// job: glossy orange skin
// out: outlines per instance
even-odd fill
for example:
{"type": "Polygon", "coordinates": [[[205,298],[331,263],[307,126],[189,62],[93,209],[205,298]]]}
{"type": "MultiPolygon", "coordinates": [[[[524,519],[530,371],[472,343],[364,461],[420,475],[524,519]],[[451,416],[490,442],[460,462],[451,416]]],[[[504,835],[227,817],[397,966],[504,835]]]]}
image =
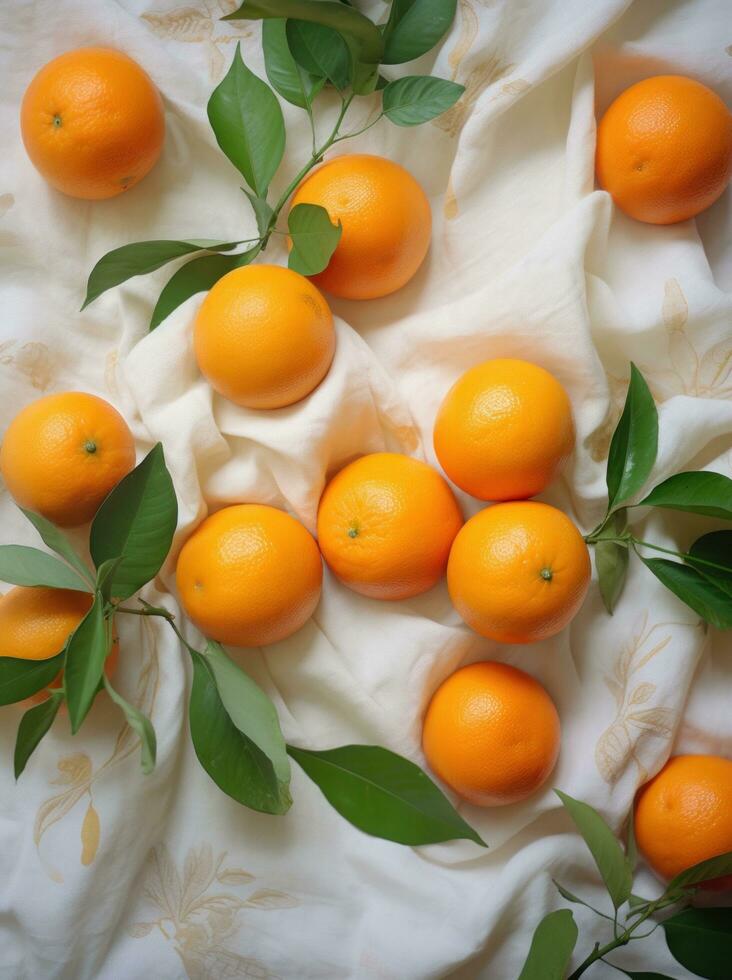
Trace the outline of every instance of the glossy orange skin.
{"type": "MultiPolygon", "coordinates": [[[[641,788],[636,798],[634,828],[638,846],[652,869],[662,878],[669,879],[697,863],[732,850],[732,760],[712,755],[678,755],[670,758],[661,771],[641,788]]],[[[706,882],[704,886],[716,891],[732,887],[732,874],[706,882]]]]}
{"type": "MultiPolygon", "coordinates": [[[[35,661],[50,659],[62,651],[69,636],[87,613],[92,604],[92,596],[87,593],[61,589],[16,586],[0,598],[0,656],[35,661]]],[[[116,638],[105,664],[105,672],[111,677],[117,665],[119,648],[116,638]]],[[[45,691],[32,696],[28,701],[38,703],[48,697],[45,691]]],[[[59,686],[60,674],[50,687],[59,686]]]]}
{"type": "Polygon", "coordinates": [[[206,519],[184,544],[178,559],[176,575],[178,591],[187,615],[203,633],[214,640],[240,647],[264,646],[285,639],[302,627],[314,612],[320,597],[322,578],[322,560],[313,537],[295,518],[273,507],[255,504],[244,504],[224,508],[206,519]]]}
{"type": "Polygon", "coordinates": [[[285,267],[256,264],[231,271],[213,286],[199,310],[194,329],[195,352],[201,372],[221,395],[241,406],[256,409],[273,409],[293,404],[310,394],[328,372],[335,352],[335,333],[331,311],[324,298],[308,279],[285,267]]]}
{"type": "Polygon", "coordinates": [[[732,173],[732,116],[722,100],[711,89],[690,78],[674,74],[648,78],[628,88],[608,108],[597,128],[596,171],[599,184],[609,192],[620,209],[635,219],[652,224],[670,224],[694,217],[717,200],[724,191],[732,173]]]}
{"type": "Polygon", "coordinates": [[[457,486],[478,499],[496,501],[523,499],[540,493],[558,474],[573,450],[575,435],[570,401],[564,388],[549,372],[532,363],[515,359],[495,359],[478,364],[464,373],[447,393],[438,411],[434,429],[434,448],[439,461],[448,476],[457,486]]]}
{"type": "Polygon", "coordinates": [[[122,52],[107,48],[87,47],[64,53],[40,69],[26,90],[21,107],[21,131],[26,150],[34,166],[52,186],[70,196],[90,200],[106,199],[120,194],[134,186],[150,171],[159,158],[164,141],[165,127],[162,99],[148,75],[138,64],[122,52]]]}
{"type": "Polygon", "coordinates": [[[90,520],[106,496],[135,465],[134,439],[125,421],[113,406],[97,396],[81,392],[65,392],[44,397],[26,406],[10,423],[0,449],[0,471],[9,491],[20,506],[39,513],[61,527],[79,526],[90,520]]]}
{"type": "Polygon", "coordinates": [[[429,202],[421,187],[408,171],[393,161],[373,155],[355,154],[336,157],[320,166],[304,179],[293,196],[291,207],[304,203],[316,204],[326,208],[333,223],[342,222],[342,235],[326,270],[310,278],[320,287],[336,296],[348,299],[370,299],[385,296],[403,287],[418,270],[428,252],[431,235],[431,214],[429,202]]]}
{"type": "Polygon", "coordinates": [[[334,476],[321,496],[317,525],[319,545],[329,567],[341,581],[356,592],[376,599],[397,600],[413,597],[432,588],[444,573],[451,545],[463,522],[459,505],[445,480],[425,463],[397,453],[375,453],[357,459],[334,476]]]}
{"type": "Polygon", "coordinates": [[[446,679],[434,694],[425,715],[423,727],[423,751],[432,770],[459,795],[475,805],[487,807],[517,803],[536,792],[552,772],[558,756],[560,743],[560,720],[554,704],[544,688],[531,676],[513,666],[491,661],[466,665],[446,679]]]}
{"type": "Polygon", "coordinates": [[[468,625],[485,637],[504,643],[530,643],[553,636],[564,628],[579,610],[587,591],[591,570],[588,549],[579,531],[566,515],[547,504],[531,501],[520,501],[493,505],[479,512],[466,523],[456,538],[451,551],[447,571],[448,590],[455,608],[468,625]]]}

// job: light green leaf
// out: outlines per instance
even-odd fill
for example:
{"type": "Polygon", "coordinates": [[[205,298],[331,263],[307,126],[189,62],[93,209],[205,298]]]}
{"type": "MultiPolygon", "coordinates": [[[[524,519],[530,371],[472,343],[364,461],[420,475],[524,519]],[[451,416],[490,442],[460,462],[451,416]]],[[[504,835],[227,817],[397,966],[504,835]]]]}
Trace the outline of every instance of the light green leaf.
{"type": "Polygon", "coordinates": [[[314,275],[323,271],[327,266],[341,238],[342,227],[340,220],[336,226],[331,221],[326,209],[318,205],[308,204],[298,204],[290,212],[288,218],[288,226],[292,243],[288,264],[291,269],[306,276],[314,275]]]}
{"type": "Polygon", "coordinates": [[[286,32],[286,21],[280,18],[264,19],[262,26],[262,42],[266,73],[271,86],[288,102],[303,109],[308,108],[325,83],[325,77],[316,77],[305,71],[296,63],[289,49],[286,32]]]}
{"type": "Polygon", "coordinates": [[[639,504],[692,513],[728,520],[732,520],[732,480],[722,474],[705,471],[679,473],[667,479],[653,489],[639,504]]]}
{"type": "Polygon", "coordinates": [[[64,666],[65,650],[55,656],[44,660],[27,660],[0,656],[0,706],[19,702],[41,691],[53,682],[64,666]]]}
{"type": "Polygon", "coordinates": [[[82,310],[107,290],[133,277],[153,272],[172,260],[194,252],[204,250],[220,252],[234,248],[238,243],[204,239],[192,239],[187,241],[165,240],[157,240],[133,243],[114,249],[102,257],[95,265],[88,279],[87,291],[82,310]]]}
{"type": "Polygon", "coordinates": [[[121,556],[122,559],[114,574],[110,593],[117,598],[126,599],[156,576],[168,553],[177,523],[177,502],[171,478],[166,467],[162,445],[158,443],[138,466],[122,480],[103,502],[93,521],[90,534],[90,548],[95,565],[99,568],[103,562],[121,556]]]}
{"type": "Polygon", "coordinates": [[[615,908],[619,908],[629,897],[632,885],[632,873],[627,860],[616,837],[599,813],[586,803],[576,800],[556,789],[555,792],[569,813],[591,852],[615,908]]]}
{"type": "Polygon", "coordinates": [[[266,200],[257,196],[242,188],[250,203],[255,216],[259,233],[263,237],[268,233],[270,221],[273,215],[273,210],[266,200]]]}
{"type": "Polygon", "coordinates": [[[385,27],[384,38],[384,51],[381,61],[385,64],[399,64],[416,59],[433,48],[448,31],[454,19],[456,8],[456,0],[392,0],[390,16],[385,27]]]}
{"type": "Polygon", "coordinates": [[[288,45],[293,57],[300,67],[311,74],[327,78],[341,92],[345,91],[351,83],[354,67],[348,44],[338,32],[326,26],[302,20],[287,20],[286,31],[288,45]]]}
{"type": "Polygon", "coordinates": [[[711,980],[729,980],[732,960],[732,908],[688,908],[662,921],[669,950],[675,959],[695,975],[711,980]]]}
{"type": "Polygon", "coordinates": [[[51,694],[48,699],[29,709],[22,718],[17,733],[14,754],[14,772],[16,781],[24,770],[29,759],[42,739],[51,727],[63,700],[63,693],[56,691],[51,694]]]}
{"type": "Polygon", "coordinates": [[[392,122],[400,126],[410,126],[422,124],[438,116],[455,104],[465,90],[463,86],[451,81],[429,76],[408,76],[389,83],[383,90],[383,114],[392,122]]]}
{"type": "Polygon", "coordinates": [[[346,819],[360,830],[377,837],[414,846],[462,838],[486,846],[475,830],[466,823],[439,789],[420,768],[410,761],[384,748],[365,745],[349,745],[325,751],[306,750],[288,745],[288,752],[318,786],[332,806],[346,819]]]}
{"type": "Polygon", "coordinates": [[[282,159],[285,145],[285,125],[280,104],[269,86],[250,71],[241,59],[240,46],[238,43],[229,72],[212,94],[208,103],[208,117],[220,148],[243,176],[250,188],[260,197],[265,198],[270,182],[282,159]]]}
{"type": "Polygon", "coordinates": [[[609,509],[627,500],[640,490],[648,479],[656,459],[658,439],[658,418],[655,403],[645,380],[635,365],[631,363],[631,373],[629,386],[623,411],[612,438],[607,465],[607,480],[609,509]]]}
{"type": "Polygon", "coordinates": [[[629,552],[628,545],[601,539],[595,543],[595,562],[598,575],[598,583],[602,599],[608,613],[612,614],[622,592],[625,582],[629,560],[629,552]]]}
{"type": "Polygon", "coordinates": [[[647,568],[670,590],[707,622],[721,631],[732,628],[732,595],[709,577],[700,573],[696,568],[666,559],[640,557],[647,568]]]}
{"type": "Polygon", "coordinates": [[[189,647],[194,669],[189,708],[191,737],[199,762],[220,789],[238,802],[257,811],[276,814],[284,814],[292,804],[287,786],[279,780],[271,761],[255,743],[236,727],[225,706],[216,682],[216,676],[206,657],[189,647]]]}
{"type": "Polygon", "coordinates": [[[626,830],[625,852],[626,856],[626,861],[631,873],[635,871],[638,861],[638,850],[634,827],[634,810],[631,806],[629,813],[626,830]]]}
{"type": "Polygon", "coordinates": [[[698,863],[676,875],[667,886],[665,894],[672,895],[680,890],[717,878],[732,875],[732,851],[721,854],[698,863]]]}
{"type": "Polygon", "coordinates": [[[20,508],[24,515],[33,525],[46,545],[63,558],[74,568],[78,571],[82,578],[93,587],[94,579],[90,571],[74,550],[65,535],[49,521],[40,515],[28,510],[20,508]]]}
{"type": "Polygon", "coordinates": [[[100,685],[105,661],[110,649],[110,641],[104,616],[104,601],[100,593],[97,593],[93,605],[70,638],[67,645],[64,678],[69,715],[73,735],[77,732],[91,707],[100,685]]]}
{"type": "Polygon", "coordinates": [[[566,909],[561,909],[550,913],[543,918],[535,930],[528,955],[520,974],[518,980],[564,980],[578,936],[578,930],[572,912],[566,909]]]}
{"type": "Polygon", "coordinates": [[[99,567],[97,574],[96,590],[101,594],[105,602],[109,602],[112,597],[111,592],[115,573],[121,561],[121,557],[105,560],[99,567]]]}
{"type": "Polygon", "coordinates": [[[89,586],[75,571],[52,556],[35,548],[16,545],[1,545],[0,550],[0,580],[11,584],[25,586],[41,586],[78,591],[89,592],[89,586]]]}
{"type": "Polygon", "coordinates": [[[103,675],[104,686],[112,701],[122,710],[131,729],[141,738],[141,763],[143,774],[148,775],[154,770],[156,759],[156,736],[155,731],[148,717],[137,708],[125,700],[112,686],[107,677],[103,675]]]}

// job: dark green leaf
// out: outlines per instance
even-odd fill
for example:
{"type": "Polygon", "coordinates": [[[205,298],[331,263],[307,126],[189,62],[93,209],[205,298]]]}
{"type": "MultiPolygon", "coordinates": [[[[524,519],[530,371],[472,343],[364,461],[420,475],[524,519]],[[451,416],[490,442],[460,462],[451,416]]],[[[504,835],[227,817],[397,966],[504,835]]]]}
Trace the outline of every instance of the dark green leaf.
{"type": "Polygon", "coordinates": [[[404,844],[415,846],[455,839],[469,839],[486,846],[475,830],[466,823],[439,789],[420,768],[410,761],[382,747],[363,745],[349,745],[329,750],[313,751],[288,746],[289,753],[317,785],[334,808],[357,828],[371,835],[404,844]]]}
{"type": "Polygon", "coordinates": [[[286,26],[287,41],[293,57],[300,67],[313,75],[325,77],[340,91],[347,89],[353,77],[353,63],[348,44],[338,32],[327,26],[302,20],[288,20],[286,26]]]}
{"type": "Polygon", "coordinates": [[[206,658],[191,648],[194,670],[189,709],[191,736],[197,757],[205,770],[223,791],[238,802],[257,811],[278,814],[285,813],[292,804],[287,786],[279,781],[272,762],[258,746],[237,728],[227,711],[217,687],[215,675],[206,658]]]}
{"type": "Polygon", "coordinates": [[[265,19],[262,25],[262,42],[266,73],[272,87],[288,102],[306,110],[325,83],[325,77],[316,77],[305,71],[295,62],[288,45],[286,33],[286,22],[283,18],[265,19]]]}
{"type": "Polygon", "coordinates": [[[385,64],[399,64],[416,59],[434,47],[449,29],[454,19],[456,8],[456,0],[393,0],[389,19],[384,32],[384,51],[381,61],[385,64]]]}
{"type": "Polygon", "coordinates": [[[670,895],[682,889],[723,876],[732,875],[732,851],[705,860],[681,872],[670,881],[665,892],[670,895]]]}
{"type": "Polygon", "coordinates": [[[292,243],[292,248],[289,254],[288,264],[290,268],[306,276],[315,275],[326,268],[341,238],[342,228],[340,221],[337,226],[333,225],[326,209],[318,205],[310,204],[298,204],[290,212],[288,218],[288,226],[292,243]]]}
{"type": "Polygon", "coordinates": [[[261,236],[265,236],[269,228],[269,224],[273,214],[273,210],[266,200],[257,196],[242,188],[249,201],[254,212],[258,230],[261,236]]]}
{"type": "Polygon", "coordinates": [[[220,698],[231,720],[238,730],[253,742],[269,759],[280,783],[287,785],[290,780],[290,765],[276,710],[272,702],[264,692],[228,655],[221,644],[208,640],[203,654],[213,674],[220,698]]]}
{"type": "Polygon", "coordinates": [[[615,966],[615,969],[629,977],[632,980],[674,980],[666,975],[655,972],[639,971],[630,971],[626,969],[615,966]]]}
{"type": "Polygon", "coordinates": [[[461,96],[465,90],[463,86],[451,81],[429,76],[408,76],[389,83],[383,90],[383,114],[392,122],[401,126],[419,125],[436,117],[451,107],[461,96]]]}
{"type": "Polygon", "coordinates": [[[576,800],[560,791],[554,790],[569,813],[592,854],[615,908],[619,908],[629,897],[632,884],[632,874],[625,856],[616,837],[599,813],[586,803],[576,800]]]}
{"type": "Polygon", "coordinates": [[[572,912],[566,909],[560,909],[545,916],[538,925],[534,933],[528,955],[520,974],[518,980],[564,980],[577,939],[578,931],[572,912]]]}
{"type": "Polygon", "coordinates": [[[351,49],[351,55],[354,68],[354,76],[352,82],[352,87],[355,94],[362,95],[367,95],[375,91],[379,81],[378,65],[365,63],[358,60],[359,53],[357,49],[349,45],[351,49]]]}
{"type": "Polygon", "coordinates": [[[611,441],[607,467],[607,480],[609,507],[613,507],[627,500],[640,490],[648,479],[656,459],[658,439],[658,418],[655,404],[644,378],[635,365],[631,364],[630,382],[623,411],[611,441]]]}
{"type": "Polygon", "coordinates": [[[732,961],[732,908],[688,908],[662,922],[670,952],[679,963],[696,975],[711,980],[729,980],[732,961]]]}
{"type": "Polygon", "coordinates": [[[111,699],[124,712],[128,726],[140,737],[141,745],[141,762],[143,774],[147,775],[154,770],[156,759],[156,734],[151,722],[140,710],[125,700],[112,686],[107,677],[103,675],[104,685],[111,699]]]}
{"type": "Polygon", "coordinates": [[[109,602],[112,597],[111,592],[115,573],[122,559],[119,557],[105,561],[99,566],[97,574],[96,591],[100,592],[105,602],[109,602]]]}
{"type": "Polygon", "coordinates": [[[152,315],[149,330],[154,329],[187,299],[199,292],[207,291],[223,276],[234,269],[247,264],[258,254],[260,249],[256,247],[243,253],[232,255],[212,255],[202,256],[192,260],[177,270],[161,292],[152,315]]]}
{"type": "Polygon", "coordinates": [[[689,550],[689,556],[684,561],[696,568],[703,575],[713,581],[716,586],[732,595],[732,531],[728,530],[707,533],[693,543],[689,550]]]}
{"type": "Polygon", "coordinates": [[[94,579],[89,570],[74,550],[64,534],[45,518],[31,511],[20,508],[25,516],[33,525],[46,545],[62,557],[93,587],[94,579]]]}
{"type": "Polygon", "coordinates": [[[12,584],[24,586],[41,586],[78,591],[89,592],[89,586],[75,571],[52,556],[35,548],[16,545],[1,545],[0,550],[0,580],[12,584]]]}
{"type": "Polygon", "coordinates": [[[656,486],[639,504],[693,513],[732,521],[732,479],[718,473],[703,471],[678,473],[656,486]]]}
{"type": "Polygon", "coordinates": [[[648,559],[641,556],[641,560],[665,586],[702,617],[707,622],[721,630],[732,628],[732,595],[696,569],[667,559],[652,558],[648,559]]]}
{"type": "Polygon", "coordinates": [[[14,772],[16,781],[24,770],[28,760],[52,725],[63,699],[63,694],[55,691],[49,698],[28,710],[21,720],[17,733],[14,754],[14,772]]]}
{"type": "Polygon", "coordinates": [[[192,239],[186,241],[160,240],[132,243],[113,250],[102,257],[95,265],[89,277],[86,296],[82,310],[107,290],[133,277],[155,271],[168,262],[194,252],[203,250],[214,251],[227,251],[235,247],[238,242],[226,242],[204,239],[196,240],[192,239]]]}
{"type": "Polygon", "coordinates": [[[93,702],[102,679],[104,664],[110,649],[111,644],[104,615],[104,600],[98,592],[93,605],[70,638],[67,645],[64,677],[71,727],[74,734],[78,731],[93,702]]]}
{"type": "Polygon", "coordinates": [[[168,554],[177,522],[177,503],[173,484],[165,463],[162,445],[158,443],[138,466],[122,480],[103,502],[93,521],[90,534],[90,550],[97,569],[106,560],[122,556],[122,560],[114,575],[111,595],[122,599],[127,598],[155,577],[168,554]]]}
{"type": "Polygon", "coordinates": [[[44,689],[53,682],[63,667],[65,650],[55,656],[44,660],[26,660],[0,656],[0,705],[7,705],[21,701],[44,689]]]}
{"type": "Polygon", "coordinates": [[[370,19],[352,7],[330,0],[246,0],[238,10],[222,19],[226,20],[245,19],[292,18],[327,26],[358,41],[361,52],[361,60],[374,64],[378,63],[381,59],[383,43],[380,31],[370,19]]]}
{"type": "Polygon", "coordinates": [[[238,43],[229,72],[212,94],[208,103],[208,117],[219,146],[259,197],[266,197],[268,186],[282,159],[285,145],[285,127],[280,104],[269,86],[250,71],[241,59],[240,46],[238,43]]]}
{"type": "Polygon", "coordinates": [[[629,559],[629,550],[627,544],[599,539],[595,545],[595,562],[598,575],[598,582],[601,596],[608,613],[612,614],[623,589],[626,577],[629,559]]]}

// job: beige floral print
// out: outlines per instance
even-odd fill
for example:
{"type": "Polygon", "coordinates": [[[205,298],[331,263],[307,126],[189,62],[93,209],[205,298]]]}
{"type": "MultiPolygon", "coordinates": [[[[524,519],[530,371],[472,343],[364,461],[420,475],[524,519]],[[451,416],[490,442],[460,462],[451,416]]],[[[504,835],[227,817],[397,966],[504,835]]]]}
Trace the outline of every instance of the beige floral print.
{"type": "Polygon", "coordinates": [[[251,30],[244,21],[221,22],[221,17],[231,13],[241,5],[235,0],[204,0],[198,3],[185,6],[175,6],[162,9],[152,9],[140,16],[159,37],[182,43],[195,43],[204,45],[208,51],[210,78],[216,82],[223,74],[226,62],[223,48],[229,43],[240,40],[251,35],[251,30]],[[227,29],[235,32],[226,33],[227,29]]]}
{"type": "Polygon", "coordinates": [[[210,843],[188,850],[180,873],[166,844],[162,843],[151,851],[149,868],[141,896],[152,913],[131,925],[127,931],[134,938],[143,939],[157,928],[179,955],[189,980],[279,980],[260,960],[240,955],[230,949],[226,941],[234,937],[241,927],[241,915],[246,910],[260,911],[288,909],[300,904],[292,895],[274,889],[256,889],[244,899],[226,889],[251,885],[256,877],[248,871],[228,865],[226,851],[215,856],[210,843]]]}

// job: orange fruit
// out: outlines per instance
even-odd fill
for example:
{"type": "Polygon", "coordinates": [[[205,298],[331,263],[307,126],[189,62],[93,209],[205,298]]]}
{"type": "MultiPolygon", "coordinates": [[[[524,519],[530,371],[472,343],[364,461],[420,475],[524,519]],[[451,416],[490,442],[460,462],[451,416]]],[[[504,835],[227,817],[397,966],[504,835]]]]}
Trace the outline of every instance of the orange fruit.
{"type": "Polygon", "coordinates": [[[448,677],[435,692],[426,711],[423,727],[423,750],[430,766],[436,775],[467,801],[480,806],[497,806],[518,802],[533,794],[546,780],[555,766],[560,744],[560,721],[554,704],[544,688],[527,673],[506,664],[487,661],[465,666],[448,677]]]}
{"type": "Polygon", "coordinates": [[[547,504],[529,501],[495,504],[474,515],[457,535],[450,554],[447,572],[448,588],[453,604],[465,622],[481,635],[503,643],[530,643],[553,636],[567,625],[581,606],[589,584],[591,570],[588,549],[579,531],[566,515],[547,504]]]}
{"type": "Polygon", "coordinates": [[[233,270],[219,280],[208,293],[197,315],[194,332],[195,352],[201,372],[221,395],[242,406],[257,409],[273,409],[293,404],[308,395],[321,381],[328,371],[335,352],[335,335],[331,311],[324,298],[308,279],[289,269],[274,265],[258,264],[233,270]]]}
{"type": "MultiPolygon", "coordinates": [[[[679,755],[669,759],[661,771],[640,789],[636,799],[634,827],[637,843],[651,868],[662,878],[670,879],[697,863],[732,850],[732,761],[714,755],[679,755]]],[[[707,886],[716,889],[732,886],[732,875],[710,880],[707,886]]]]}
{"type": "Polygon", "coordinates": [[[418,270],[428,251],[431,234],[431,214],[429,202],[421,187],[408,171],[393,161],[373,155],[355,154],[339,156],[325,163],[305,178],[294,194],[291,207],[306,203],[319,205],[327,210],[332,222],[342,224],[342,235],[326,269],[312,278],[318,286],[336,296],[348,299],[368,299],[382,297],[403,287],[418,270]]]}
{"type": "MultiPolygon", "coordinates": [[[[85,616],[92,604],[92,596],[88,593],[54,588],[16,586],[0,598],[0,657],[38,661],[52,658],[62,651],[68,638],[85,616]]],[[[118,644],[116,638],[105,665],[106,672],[110,677],[116,668],[118,657],[118,644]]],[[[27,700],[37,702],[47,698],[46,692],[40,692],[27,700]]],[[[50,686],[59,686],[61,673],[50,686]]]]}
{"type": "Polygon", "coordinates": [[[329,567],[341,581],[356,592],[378,599],[397,600],[415,596],[433,587],[444,573],[451,545],[463,521],[459,505],[445,480],[425,463],[397,453],[377,453],[361,457],[345,467],[328,484],[319,503],[317,526],[320,548],[329,567]]]}
{"type": "Polygon", "coordinates": [[[439,408],[434,429],[434,448],[439,461],[449,478],[464,491],[482,500],[500,501],[527,498],[540,493],[556,476],[573,450],[574,434],[571,405],[565,389],[550,373],[537,365],[517,359],[493,359],[477,365],[465,372],[449,390],[439,408]]]}
{"type": "Polygon", "coordinates": [[[314,538],[295,518],[273,507],[255,504],[244,504],[226,507],[204,520],[185,543],[179,555],[176,574],[178,591],[187,615],[204,634],[217,641],[243,647],[263,646],[285,639],[302,627],[314,612],[319,600],[322,581],[322,561],[314,538]]]}
{"type": "Polygon", "coordinates": [[[724,103],[712,90],[691,78],[675,75],[662,75],[644,79],[624,91],[608,108],[599,124],[597,132],[596,171],[599,184],[610,193],[616,205],[633,218],[653,224],[668,224],[692,218],[715,202],[724,191],[732,173],[732,117],[724,103]]]}
{"type": "Polygon", "coordinates": [[[73,197],[91,200],[110,198],[132,187],[148,173],[159,158],[164,140],[165,126],[162,101],[150,78],[138,64],[122,52],[107,48],[89,47],[67,52],[49,62],[35,75],[24,95],[21,108],[21,131],[26,150],[34,166],[53,187],[73,197]]]}
{"type": "Polygon", "coordinates": [[[10,423],[0,449],[0,471],[9,491],[20,506],[38,513],[61,527],[78,526],[90,520],[106,496],[135,465],[135,449],[133,437],[124,419],[111,405],[99,397],[81,392],[65,392],[44,397],[26,406],[10,423]]]}

